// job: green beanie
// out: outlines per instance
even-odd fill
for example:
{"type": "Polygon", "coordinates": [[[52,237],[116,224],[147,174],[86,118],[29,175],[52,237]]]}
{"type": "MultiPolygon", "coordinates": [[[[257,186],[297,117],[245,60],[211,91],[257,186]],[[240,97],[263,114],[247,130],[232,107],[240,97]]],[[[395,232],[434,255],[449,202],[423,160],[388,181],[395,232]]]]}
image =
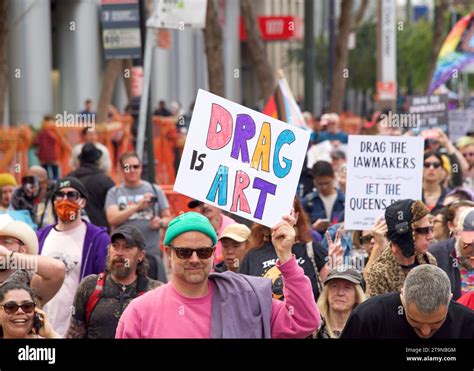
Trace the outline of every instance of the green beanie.
{"type": "Polygon", "coordinates": [[[187,232],[194,231],[200,232],[206,235],[211,238],[213,245],[217,244],[217,235],[214,229],[208,219],[204,216],[196,212],[187,212],[175,218],[169,223],[164,239],[164,245],[169,246],[172,240],[178,236],[182,234],[187,232]]]}

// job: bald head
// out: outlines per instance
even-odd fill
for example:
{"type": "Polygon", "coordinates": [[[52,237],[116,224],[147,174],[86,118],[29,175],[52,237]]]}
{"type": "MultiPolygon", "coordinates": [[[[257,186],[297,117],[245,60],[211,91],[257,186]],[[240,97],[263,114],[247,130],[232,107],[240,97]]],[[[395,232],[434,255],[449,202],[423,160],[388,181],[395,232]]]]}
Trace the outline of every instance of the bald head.
{"type": "Polygon", "coordinates": [[[36,166],[31,166],[27,171],[26,175],[29,176],[36,176],[39,180],[40,182],[48,179],[48,175],[46,170],[43,167],[35,165],[36,166]]]}

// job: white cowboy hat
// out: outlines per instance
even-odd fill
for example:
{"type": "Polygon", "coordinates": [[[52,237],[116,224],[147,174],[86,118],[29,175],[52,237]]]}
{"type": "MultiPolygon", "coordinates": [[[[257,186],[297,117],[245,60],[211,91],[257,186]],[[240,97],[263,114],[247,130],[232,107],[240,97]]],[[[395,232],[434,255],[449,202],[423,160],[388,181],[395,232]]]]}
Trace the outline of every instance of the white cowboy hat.
{"type": "Polygon", "coordinates": [[[0,215],[0,236],[7,236],[16,238],[21,241],[26,246],[28,250],[28,254],[33,255],[38,255],[38,240],[36,235],[33,229],[25,223],[20,221],[16,221],[11,218],[9,214],[0,215]]]}

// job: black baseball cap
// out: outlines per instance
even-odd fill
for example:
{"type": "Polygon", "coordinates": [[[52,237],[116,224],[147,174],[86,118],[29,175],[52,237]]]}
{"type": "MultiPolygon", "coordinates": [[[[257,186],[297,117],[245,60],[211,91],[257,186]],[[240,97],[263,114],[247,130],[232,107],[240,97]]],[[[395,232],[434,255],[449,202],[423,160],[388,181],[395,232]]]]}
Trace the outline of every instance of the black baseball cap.
{"type": "Polygon", "coordinates": [[[326,285],[330,280],[335,279],[343,279],[351,282],[357,284],[362,284],[362,275],[357,269],[352,266],[348,265],[340,265],[340,266],[333,268],[329,273],[327,277],[324,282],[326,285]]]}
{"type": "Polygon", "coordinates": [[[88,199],[88,192],[86,188],[82,182],[78,179],[73,177],[65,177],[57,181],[55,191],[58,191],[64,188],[66,188],[70,187],[75,189],[80,193],[83,198],[88,199]]]}
{"type": "Polygon", "coordinates": [[[122,225],[113,232],[111,236],[112,243],[117,237],[123,238],[127,241],[128,245],[132,247],[137,247],[143,250],[146,248],[146,244],[145,239],[143,235],[139,229],[135,226],[131,225],[122,225]]]}

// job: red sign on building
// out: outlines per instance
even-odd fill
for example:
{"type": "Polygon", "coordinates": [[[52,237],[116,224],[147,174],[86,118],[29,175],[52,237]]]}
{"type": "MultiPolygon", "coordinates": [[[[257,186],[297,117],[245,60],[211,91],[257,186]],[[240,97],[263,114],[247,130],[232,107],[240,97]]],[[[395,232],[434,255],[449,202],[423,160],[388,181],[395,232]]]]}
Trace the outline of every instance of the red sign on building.
{"type": "MultiPolygon", "coordinates": [[[[260,16],[258,19],[262,39],[266,41],[285,40],[302,40],[303,36],[303,19],[292,16],[260,16]]],[[[240,40],[244,42],[247,38],[247,35],[242,17],[240,19],[240,40]]]]}

